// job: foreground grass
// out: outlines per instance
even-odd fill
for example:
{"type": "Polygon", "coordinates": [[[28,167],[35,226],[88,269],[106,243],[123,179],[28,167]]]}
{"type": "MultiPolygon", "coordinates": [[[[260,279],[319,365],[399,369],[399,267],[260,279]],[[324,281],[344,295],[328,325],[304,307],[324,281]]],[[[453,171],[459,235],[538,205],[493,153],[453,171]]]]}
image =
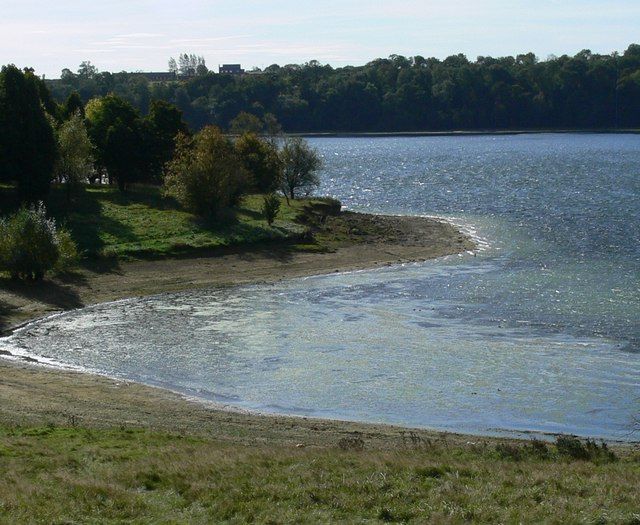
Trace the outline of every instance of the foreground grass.
{"type": "Polygon", "coordinates": [[[615,461],[605,455],[582,461],[558,452],[553,446],[509,445],[454,445],[427,443],[392,451],[361,450],[356,441],[332,448],[316,449],[276,446],[230,444],[196,436],[163,434],[139,430],[105,430],[69,428],[5,429],[0,429],[0,468],[4,475],[0,488],[0,519],[10,522],[74,523],[78,522],[191,523],[230,522],[375,522],[379,521],[457,523],[462,522],[493,523],[544,522],[567,523],[640,523],[640,455],[627,452],[615,461]]]}
{"type": "MultiPolygon", "coordinates": [[[[86,186],[69,207],[63,188],[53,188],[48,201],[48,209],[58,220],[69,228],[82,253],[88,257],[114,257],[120,259],[173,256],[200,250],[208,250],[230,246],[238,246],[275,241],[295,241],[304,231],[304,227],[295,220],[308,200],[293,201],[288,205],[283,197],[280,213],[273,226],[268,226],[261,212],[263,200],[261,195],[246,196],[239,206],[220,219],[208,221],[200,219],[185,211],[173,200],[162,196],[160,188],[152,186],[134,186],[123,194],[113,187],[99,186],[86,186]]],[[[0,185],[0,202],[8,211],[15,206],[11,187],[0,185]]]]}

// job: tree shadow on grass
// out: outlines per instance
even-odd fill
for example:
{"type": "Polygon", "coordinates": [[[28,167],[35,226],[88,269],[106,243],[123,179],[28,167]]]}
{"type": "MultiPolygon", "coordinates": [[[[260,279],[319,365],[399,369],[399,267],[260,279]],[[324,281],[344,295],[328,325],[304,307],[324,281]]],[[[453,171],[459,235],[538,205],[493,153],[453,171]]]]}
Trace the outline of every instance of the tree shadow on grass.
{"type": "Polygon", "coordinates": [[[103,213],[103,201],[118,201],[119,205],[135,202],[134,196],[120,195],[111,188],[102,188],[98,187],[82,193],[72,205],[68,206],[64,200],[60,190],[52,192],[50,199],[50,210],[60,224],[65,225],[69,230],[81,253],[86,257],[90,258],[101,257],[106,246],[103,237],[110,237],[126,243],[134,243],[139,242],[139,238],[128,225],[110,217],[103,213]]]}
{"type": "Polygon", "coordinates": [[[260,212],[253,210],[243,206],[239,206],[237,209],[237,212],[247,216],[253,219],[254,220],[265,220],[264,215],[260,212]]]}
{"type": "MultiPolygon", "coordinates": [[[[273,258],[284,262],[292,259],[295,251],[294,245],[302,240],[298,236],[292,235],[291,231],[274,225],[268,228],[260,224],[254,224],[240,221],[237,216],[238,210],[227,210],[222,217],[212,220],[195,219],[198,226],[211,232],[225,239],[227,243],[221,244],[218,248],[208,249],[209,255],[227,255],[231,254],[238,255],[245,260],[264,258],[273,258]]],[[[243,208],[241,213],[257,218],[262,218],[261,214],[243,208]]]]}

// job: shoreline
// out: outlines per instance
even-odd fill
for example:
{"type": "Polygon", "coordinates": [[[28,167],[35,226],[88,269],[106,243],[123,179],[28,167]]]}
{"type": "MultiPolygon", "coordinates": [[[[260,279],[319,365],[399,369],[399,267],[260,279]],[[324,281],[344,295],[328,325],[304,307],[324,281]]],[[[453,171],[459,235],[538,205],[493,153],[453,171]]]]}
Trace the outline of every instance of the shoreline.
{"type": "Polygon", "coordinates": [[[291,133],[292,136],[296,136],[312,138],[373,138],[396,137],[462,137],[485,136],[499,136],[554,134],[640,134],[640,129],[617,129],[607,128],[605,129],[546,129],[524,130],[461,130],[439,131],[409,131],[387,132],[312,132],[291,133]]]}
{"type": "MultiPolygon", "coordinates": [[[[451,439],[457,443],[473,440],[485,442],[512,442],[534,438],[550,439],[557,435],[542,432],[501,430],[482,432],[461,433],[454,431],[297,415],[284,415],[243,408],[177,391],[168,387],[115,378],[89,370],[84,371],[61,368],[26,357],[0,355],[0,421],[14,425],[81,423],[90,427],[111,427],[126,424],[166,431],[213,432],[217,438],[228,440],[231,435],[243,434],[243,439],[260,440],[264,432],[276,441],[301,440],[315,446],[331,445],[340,435],[358,433],[376,448],[387,448],[386,440],[402,439],[408,433],[423,439],[451,439]],[[204,428],[198,423],[207,420],[204,428]]],[[[392,265],[422,261],[477,250],[481,245],[450,222],[432,217],[378,216],[345,212],[351,229],[366,221],[371,232],[379,221],[392,228],[393,239],[388,235],[361,242],[344,242],[331,253],[284,253],[272,247],[268,255],[257,250],[234,250],[211,256],[123,263],[117,272],[110,272],[82,280],[76,287],[87,287],[81,296],[86,302],[76,307],[125,300],[129,298],[218,286],[236,286],[278,282],[283,280],[379,268],[392,265]],[[181,279],[165,279],[167,275],[181,274],[181,279]]],[[[45,317],[73,309],[64,308],[28,318],[6,330],[12,331],[45,317]]],[[[637,441],[612,441],[616,447],[637,447],[637,441]]],[[[39,311],[38,302],[26,305],[22,313],[39,311]]],[[[0,300],[8,294],[0,288],[0,300]]]]}
{"type": "MultiPolygon", "coordinates": [[[[370,447],[381,449],[395,448],[407,439],[428,440],[436,439],[465,444],[469,440],[512,441],[517,438],[485,436],[394,425],[265,413],[243,409],[173,391],[169,388],[113,378],[95,373],[56,368],[16,357],[0,357],[0,424],[21,425],[80,424],[87,427],[108,428],[129,425],[165,431],[185,431],[190,433],[212,435],[225,441],[262,442],[267,435],[270,442],[289,443],[293,440],[311,446],[332,446],[346,436],[361,435],[370,447]]],[[[73,280],[56,280],[47,284],[57,291],[64,288],[71,297],[68,301],[47,302],[48,294],[20,296],[19,291],[0,288],[0,301],[5,302],[12,299],[18,304],[12,318],[17,321],[4,329],[3,336],[43,317],[77,308],[135,297],[218,286],[233,286],[278,282],[282,280],[380,268],[393,265],[425,261],[475,250],[477,246],[470,236],[446,220],[430,217],[373,215],[343,211],[343,222],[332,226],[336,232],[358,230],[355,234],[337,243],[331,251],[318,253],[296,252],[281,246],[265,246],[223,250],[211,255],[121,263],[117,268],[100,274],[85,269],[73,280]]]]}
{"type": "Polygon", "coordinates": [[[85,267],[71,275],[62,276],[39,283],[19,283],[0,278],[0,336],[10,335],[12,331],[28,323],[52,314],[95,304],[137,297],[211,287],[269,283],[295,278],[371,269],[400,264],[419,262],[441,257],[461,254],[478,249],[479,244],[458,226],[444,219],[433,217],[390,215],[377,215],[345,211],[336,217],[327,217],[327,228],[330,232],[317,232],[324,251],[298,250],[294,244],[280,242],[242,246],[230,246],[207,252],[187,254],[181,257],[136,260],[103,267],[99,264],[85,267]]]}

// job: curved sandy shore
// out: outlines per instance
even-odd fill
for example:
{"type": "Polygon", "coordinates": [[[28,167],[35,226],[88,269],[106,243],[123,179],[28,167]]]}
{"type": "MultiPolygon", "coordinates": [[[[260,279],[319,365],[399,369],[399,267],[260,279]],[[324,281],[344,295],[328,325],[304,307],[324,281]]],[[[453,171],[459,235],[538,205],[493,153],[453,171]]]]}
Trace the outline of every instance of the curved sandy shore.
{"type": "MultiPolygon", "coordinates": [[[[345,212],[338,217],[329,217],[334,242],[326,253],[300,252],[285,246],[267,246],[227,250],[192,258],[129,262],[104,271],[84,269],[71,278],[51,280],[37,285],[21,285],[0,280],[0,320],[6,334],[17,325],[55,312],[123,298],[190,289],[264,282],[424,260],[473,250],[475,246],[471,239],[447,222],[429,218],[380,216],[345,212]]],[[[19,425],[81,425],[90,427],[137,426],[155,429],[203,433],[235,441],[301,442],[310,445],[334,444],[346,434],[360,433],[373,445],[384,448],[400,445],[408,439],[468,439],[447,434],[404,429],[398,427],[280,416],[260,416],[188,399],[167,390],[93,375],[47,368],[23,361],[0,359],[0,424],[19,425]]]]}
{"type": "MultiPolygon", "coordinates": [[[[191,399],[165,389],[94,375],[48,368],[17,360],[0,359],[0,424],[33,426],[50,425],[97,427],[139,427],[165,431],[194,433],[239,443],[263,443],[314,446],[335,446],[342,438],[357,435],[372,449],[394,449],[417,443],[440,441],[465,444],[501,440],[497,438],[463,435],[387,425],[249,413],[233,407],[191,399]]],[[[230,250],[202,257],[126,263],[106,272],[84,270],[72,281],[50,281],[39,295],[5,288],[0,290],[0,302],[15,305],[9,318],[19,322],[25,317],[34,318],[55,311],[130,297],[205,287],[276,281],[284,279],[418,261],[475,250],[473,240],[445,221],[429,218],[379,216],[363,214],[344,213],[329,226],[340,240],[328,253],[301,253],[286,247],[265,246],[248,250],[230,250]],[[57,292],[58,301],[51,300],[57,292]]]]}
{"type": "Polygon", "coordinates": [[[285,279],[338,272],[365,269],[430,259],[459,253],[475,249],[475,244],[471,238],[446,221],[432,218],[401,216],[388,216],[343,212],[338,217],[327,217],[326,231],[317,235],[328,239],[321,245],[324,251],[300,251],[294,246],[279,244],[253,245],[246,247],[231,247],[192,257],[122,262],[114,266],[101,263],[79,270],[76,274],[35,284],[19,283],[0,278],[0,333],[7,333],[20,324],[52,313],[125,298],[191,289],[277,281],[285,279]]]}

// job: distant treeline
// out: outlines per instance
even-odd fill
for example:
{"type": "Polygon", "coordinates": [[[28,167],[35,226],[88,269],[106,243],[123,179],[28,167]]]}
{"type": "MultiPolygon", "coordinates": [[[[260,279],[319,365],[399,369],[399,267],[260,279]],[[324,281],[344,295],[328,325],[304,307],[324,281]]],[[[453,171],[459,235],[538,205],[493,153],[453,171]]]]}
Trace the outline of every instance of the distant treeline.
{"type": "Polygon", "coordinates": [[[65,69],[61,80],[47,82],[54,98],[60,103],[76,90],[85,103],[93,97],[114,93],[128,101],[144,115],[148,113],[152,99],[159,99],[175,104],[183,113],[186,121],[193,131],[211,123],[228,130],[232,120],[241,112],[250,113],[265,121],[275,116],[286,132],[376,132],[466,129],[591,129],[640,127],[640,45],[632,43],[623,54],[599,55],[586,50],[574,56],[553,57],[540,62],[533,53],[503,58],[479,57],[473,63],[461,54],[441,60],[417,56],[409,58],[397,55],[375,60],[361,67],[334,68],[312,61],[303,65],[270,66],[258,74],[228,75],[205,72],[185,81],[152,83],[139,74],[98,72],[84,63],[77,74],[65,69]]]}

